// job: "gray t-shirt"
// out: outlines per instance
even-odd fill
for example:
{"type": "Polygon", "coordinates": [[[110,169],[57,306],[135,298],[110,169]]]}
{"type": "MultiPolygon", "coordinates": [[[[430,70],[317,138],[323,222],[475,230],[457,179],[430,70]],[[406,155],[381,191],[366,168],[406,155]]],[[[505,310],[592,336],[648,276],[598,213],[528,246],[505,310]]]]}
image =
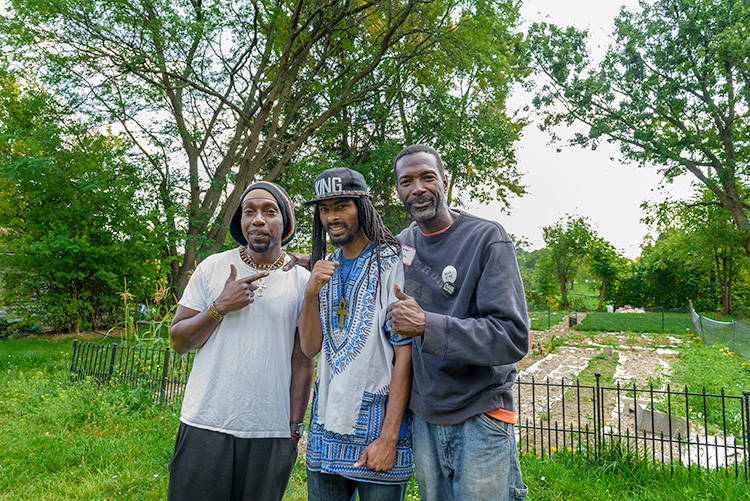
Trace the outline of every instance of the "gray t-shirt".
{"type": "MultiPolygon", "coordinates": [[[[263,296],[241,310],[228,313],[205,344],[197,350],[182,405],[181,421],[191,426],[226,433],[241,438],[289,438],[291,364],[294,336],[301,310],[304,290],[310,273],[298,265],[289,271],[273,270],[264,280],[263,296]]],[[[238,279],[257,273],[241,260],[238,247],[209,257],[200,263],[191,277],[179,305],[198,311],[204,311],[220,294],[230,273],[230,263],[236,267],[238,279]]]]}

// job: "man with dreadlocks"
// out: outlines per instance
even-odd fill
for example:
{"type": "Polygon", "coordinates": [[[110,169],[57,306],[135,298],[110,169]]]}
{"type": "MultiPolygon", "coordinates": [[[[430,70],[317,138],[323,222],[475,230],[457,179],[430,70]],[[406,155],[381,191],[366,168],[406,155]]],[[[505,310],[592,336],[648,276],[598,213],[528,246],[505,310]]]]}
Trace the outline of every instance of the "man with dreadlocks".
{"type": "Polygon", "coordinates": [[[348,500],[358,491],[361,500],[376,499],[403,500],[412,470],[411,415],[406,409],[410,392],[412,375],[410,338],[396,335],[390,330],[386,317],[388,304],[395,301],[394,286],[403,282],[403,269],[399,243],[385,226],[369,198],[364,176],[348,168],[332,168],[320,174],[314,182],[315,197],[305,204],[315,205],[313,236],[312,272],[306,288],[300,324],[300,341],[303,352],[311,358],[320,352],[307,445],[308,495],[310,500],[348,500]],[[337,249],[326,257],[326,234],[337,249]]]}

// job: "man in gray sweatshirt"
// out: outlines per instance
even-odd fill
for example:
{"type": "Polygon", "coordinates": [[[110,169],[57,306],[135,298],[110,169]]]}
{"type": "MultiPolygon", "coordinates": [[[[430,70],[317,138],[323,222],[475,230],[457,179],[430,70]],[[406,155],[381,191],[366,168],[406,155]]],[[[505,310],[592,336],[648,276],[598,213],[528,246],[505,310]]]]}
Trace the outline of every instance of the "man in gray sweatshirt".
{"type": "Polygon", "coordinates": [[[396,287],[397,301],[388,306],[391,328],[399,334],[412,337],[414,376],[410,404],[414,414],[414,447],[416,472],[421,498],[428,501],[502,499],[523,499],[529,491],[522,481],[514,434],[515,412],[513,389],[516,373],[515,365],[529,350],[529,323],[524,291],[512,241],[500,225],[448,207],[445,194],[449,183],[439,153],[429,146],[414,144],[401,151],[393,164],[399,198],[415,221],[397,236],[402,248],[405,271],[404,292],[396,287]]]}

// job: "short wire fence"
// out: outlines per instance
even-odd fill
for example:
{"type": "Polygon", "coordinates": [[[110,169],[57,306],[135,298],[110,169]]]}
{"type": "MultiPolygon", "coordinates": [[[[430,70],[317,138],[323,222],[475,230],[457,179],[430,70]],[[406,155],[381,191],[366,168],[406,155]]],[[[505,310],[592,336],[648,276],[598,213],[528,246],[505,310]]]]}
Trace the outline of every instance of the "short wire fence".
{"type": "Polygon", "coordinates": [[[713,345],[717,344],[728,348],[733,352],[745,358],[750,358],[750,325],[733,320],[729,322],[716,321],[699,314],[691,308],[693,326],[703,342],[707,345],[713,345]]]}
{"type": "Polygon", "coordinates": [[[153,391],[160,402],[180,403],[195,356],[192,351],[185,355],[180,355],[166,346],[136,346],[84,342],[74,341],[70,370],[72,379],[91,377],[105,383],[116,381],[132,387],[141,386],[153,391]]]}
{"type": "Polygon", "coordinates": [[[529,304],[527,307],[532,330],[548,330],[551,326],[552,311],[549,305],[543,304],[529,304]]]}
{"type": "Polygon", "coordinates": [[[536,304],[532,303],[527,305],[527,309],[530,322],[530,326],[532,330],[548,330],[554,325],[564,319],[566,315],[570,315],[580,310],[563,309],[565,310],[552,309],[549,305],[538,303],[536,304]]]}
{"type": "Polygon", "coordinates": [[[638,388],[635,382],[626,386],[606,386],[601,384],[600,373],[595,373],[595,384],[581,384],[579,380],[535,381],[534,377],[518,376],[516,387],[518,445],[522,453],[533,453],[541,456],[564,453],[596,458],[607,445],[617,444],[628,457],[647,461],[671,472],[680,465],[688,469],[701,468],[724,471],[749,481],[748,452],[750,445],[750,391],[744,391],[742,396],[710,393],[689,391],[687,387],[679,391],[671,389],[669,385],[657,390],[652,384],[645,388],[638,388]]]}

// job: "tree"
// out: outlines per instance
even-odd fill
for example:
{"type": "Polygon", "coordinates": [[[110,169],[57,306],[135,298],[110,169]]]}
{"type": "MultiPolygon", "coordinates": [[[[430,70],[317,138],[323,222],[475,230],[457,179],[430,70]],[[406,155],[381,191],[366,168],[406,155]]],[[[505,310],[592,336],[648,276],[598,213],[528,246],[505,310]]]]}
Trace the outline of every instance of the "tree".
{"type": "Polygon", "coordinates": [[[590,260],[589,265],[590,269],[594,276],[601,281],[601,288],[598,309],[602,309],[607,290],[607,286],[612,284],[618,277],[622,271],[625,259],[624,257],[620,256],[612,244],[599,237],[593,237],[590,242],[588,252],[590,260]]]}
{"type": "Polygon", "coordinates": [[[45,90],[33,82],[27,83],[4,71],[0,71],[0,185],[3,189],[0,198],[0,246],[4,251],[3,261],[2,292],[4,302],[14,304],[17,315],[37,320],[61,330],[97,329],[111,326],[122,302],[119,292],[132,294],[134,300],[145,298],[159,276],[159,247],[152,238],[153,228],[149,223],[149,204],[142,197],[142,180],[136,167],[122,160],[123,147],[116,137],[92,130],[87,124],[76,121],[70,112],[53,100],[45,90]]]}
{"type": "Polygon", "coordinates": [[[549,251],[549,262],[560,287],[561,301],[560,306],[564,308],[569,306],[567,283],[574,279],[576,270],[581,260],[586,254],[592,235],[591,226],[585,218],[568,215],[551,225],[542,228],[544,240],[549,251]]]}
{"type": "Polygon", "coordinates": [[[543,127],[552,133],[558,125],[584,124],[588,131],[574,135],[571,144],[594,148],[603,140],[617,143],[624,158],[642,165],[654,165],[669,179],[689,172],[713,194],[713,202],[721,205],[729,214],[734,224],[743,234],[745,253],[750,257],[750,225],[748,221],[748,163],[750,147],[747,109],[750,104],[750,3],[743,0],[656,0],[652,3],[641,2],[641,12],[622,11],[615,21],[612,45],[599,65],[591,64],[586,51],[586,33],[539,23],[530,30],[529,41],[536,67],[546,78],[546,83],[539,88],[534,103],[544,114],[543,127]]]}
{"type": "Polygon", "coordinates": [[[72,3],[61,0],[11,0],[11,14],[2,21],[2,31],[13,46],[16,58],[28,56],[46,66],[45,78],[84,113],[103,116],[108,122],[116,122],[152,169],[152,183],[163,214],[156,229],[166,243],[164,253],[169,262],[171,284],[181,288],[198,260],[223,245],[232,211],[246,185],[254,178],[276,179],[292,161],[302,157],[309,139],[334,117],[344,117],[347,107],[355,103],[368,102],[399,86],[401,69],[428,64],[439,42],[454,35],[462,13],[488,2],[449,0],[330,0],[262,0],[173,2],[90,0],[72,3]],[[184,241],[184,256],[177,257],[184,241]]]}
{"type": "MultiPolygon", "coordinates": [[[[394,64],[386,60],[375,73],[387,72],[393,75],[393,84],[343,109],[311,136],[304,149],[292,159],[285,182],[294,192],[309,193],[312,179],[322,168],[345,166],[363,173],[370,187],[373,200],[385,222],[395,232],[400,231],[411,219],[396,198],[393,188],[392,161],[405,144],[426,143],[435,146],[441,153],[451,180],[448,196],[450,203],[458,205],[468,198],[481,200],[496,199],[507,203],[510,196],[524,194],[515,163],[514,145],[525,122],[507,113],[505,103],[511,84],[527,74],[522,37],[516,30],[518,14],[516,3],[505,1],[478,1],[464,11],[449,34],[437,38],[425,56],[394,64]]],[[[329,88],[330,99],[340,92],[338,88],[329,88]]]]}
{"type": "Polygon", "coordinates": [[[684,248],[680,253],[684,260],[702,262],[702,268],[712,275],[724,313],[728,315],[732,312],[733,290],[743,269],[747,269],[750,262],[744,251],[744,242],[742,234],[732,222],[726,211],[711,202],[713,194],[705,188],[698,191],[692,199],[681,201],[668,200],[657,205],[643,204],[649,213],[644,222],[654,225],[660,232],[680,233],[684,248]]]}
{"type": "Polygon", "coordinates": [[[705,311],[715,307],[716,299],[708,270],[705,266],[705,262],[692,252],[686,242],[684,233],[671,230],[662,233],[653,241],[642,246],[641,255],[625,269],[613,292],[614,300],[617,304],[627,304],[645,307],[686,308],[689,299],[693,300],[697,308],[705,311]]]}

